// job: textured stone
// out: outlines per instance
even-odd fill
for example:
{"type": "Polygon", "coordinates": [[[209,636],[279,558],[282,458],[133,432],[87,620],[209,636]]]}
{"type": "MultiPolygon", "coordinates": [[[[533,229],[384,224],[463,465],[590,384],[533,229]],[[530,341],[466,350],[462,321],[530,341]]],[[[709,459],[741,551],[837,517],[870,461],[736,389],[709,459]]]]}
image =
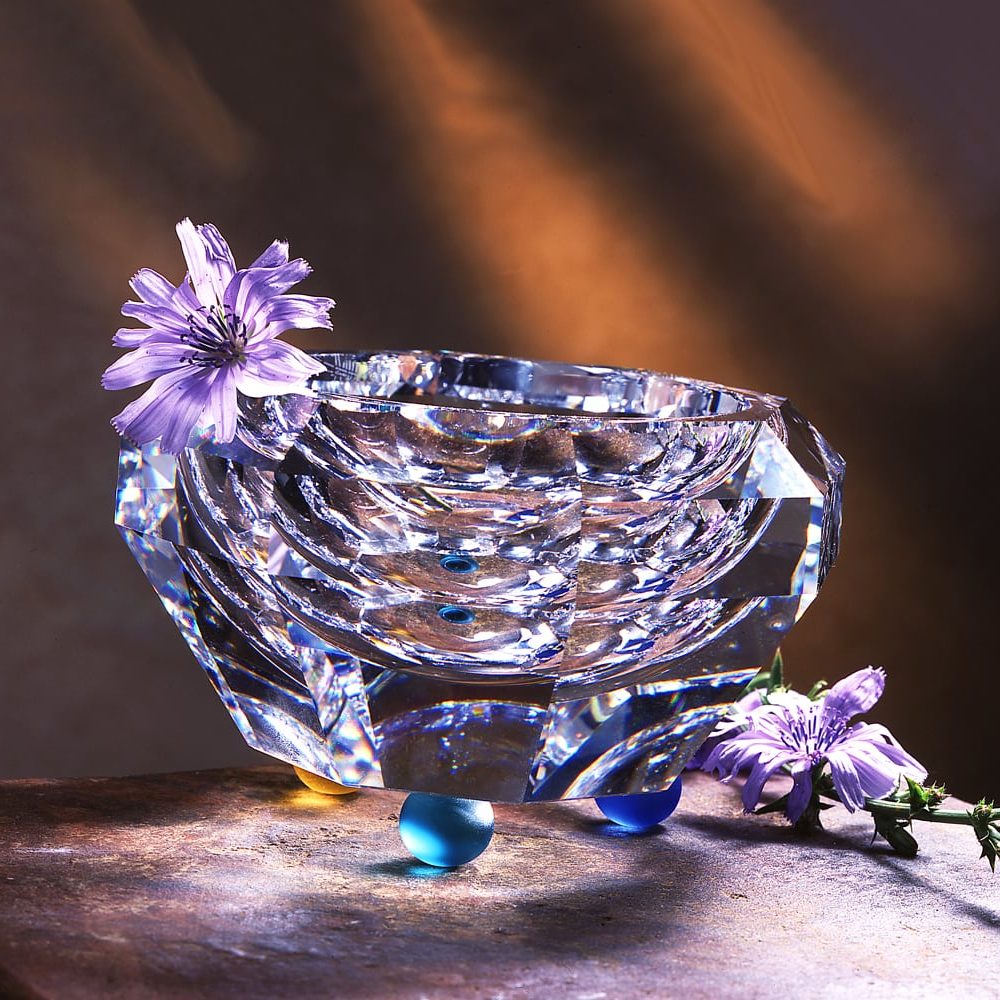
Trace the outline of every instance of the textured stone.
{"type": "Polygon", "coordinates": [[[965,828],[921,826],[922,853],[910,862],[870,845],[870,823],[838,810],[827,815],[831,830],[810,842],[799,839],[778,819],[743,817],[737,792],[701,775],[689,776],[680,808],[658,833],[641,836],[616,835],[590,802],[498,807],[495,842],[476,862],[456,871],[432,871],[409,860],[395,830],[401,794],[377,791],[336,799],[309,792],[281,765],[257,769],[79,781],[21,781],[0,783],[0,996],[7,998],[261,998],[512,998],[783,997],[995,997],[1000,891],[965,828]]]}

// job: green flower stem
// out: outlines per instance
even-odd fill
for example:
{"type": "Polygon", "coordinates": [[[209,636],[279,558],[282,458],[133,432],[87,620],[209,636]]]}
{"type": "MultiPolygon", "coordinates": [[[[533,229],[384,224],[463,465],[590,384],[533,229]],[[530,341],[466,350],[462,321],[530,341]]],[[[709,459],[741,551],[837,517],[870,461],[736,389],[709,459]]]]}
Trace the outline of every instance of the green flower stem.
{"type": "MultiPolygon", "coordinates": [[[[969,811],[947,810],[937,809],[929,810],[923,809],[914,811],[908,803],[892,801],[883,799],[866,799],[864,808],[870,812],[897,816],[901,819],[908,819],[956,825],[974,825],[974,819],[969,811]]],[[[1000,819],[1000,809],[994,809],[986,822],[994,822],[1000,819]]]]}

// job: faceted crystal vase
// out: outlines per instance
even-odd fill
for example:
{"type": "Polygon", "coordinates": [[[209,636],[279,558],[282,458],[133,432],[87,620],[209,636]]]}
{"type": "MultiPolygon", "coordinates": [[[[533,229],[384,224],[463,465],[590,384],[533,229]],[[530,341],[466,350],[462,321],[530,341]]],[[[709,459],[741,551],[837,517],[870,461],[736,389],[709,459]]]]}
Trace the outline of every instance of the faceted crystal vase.
{"type": "Polygon", "coordinates": [[[121,450],[116,522],[134,555],[250,746],[343,784],[403,789],[494,801],[533,801],[658,791],[667,787],[816,595],[837,553],[844,464],[815,429],[782,398],[649,372],[447,353],[384,352],[318,356],[328,369],[311,383],[311,394],[242,400],[237,441],[223,446],[200,433],[178,457],[125,444],[121,450]]]}

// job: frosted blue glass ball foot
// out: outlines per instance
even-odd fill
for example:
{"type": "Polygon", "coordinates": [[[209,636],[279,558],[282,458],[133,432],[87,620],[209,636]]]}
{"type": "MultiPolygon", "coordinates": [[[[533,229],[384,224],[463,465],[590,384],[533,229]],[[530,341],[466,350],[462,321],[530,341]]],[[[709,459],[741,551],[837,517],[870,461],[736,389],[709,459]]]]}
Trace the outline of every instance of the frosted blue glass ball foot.
{"type": "Polygon", "coordinates": [[[402,841],[413,856],[426,864],[443,868],[460,866],[478,857],[490,843],[494,829],[494,812],[491,804],[487,802],[421,793],[411,793],[404,802],[400,813],[399,830],[402,841]]]}
{"type": "Polygon", "coordinates": [[[628,830],[638,832],[655,826],[670,816],[676,808],[682,795],[682,782],[679,776],[668,790],[659,792],[631,795],[600,797],[595,799],[597,806],[608,820],[628,830]]]}

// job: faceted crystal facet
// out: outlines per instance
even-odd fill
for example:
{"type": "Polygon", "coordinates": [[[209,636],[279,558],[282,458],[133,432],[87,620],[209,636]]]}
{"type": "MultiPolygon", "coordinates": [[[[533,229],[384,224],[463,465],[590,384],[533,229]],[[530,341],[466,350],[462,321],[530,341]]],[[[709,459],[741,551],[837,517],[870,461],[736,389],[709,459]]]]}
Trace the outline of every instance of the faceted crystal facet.
{"type": "Polygon", "coordinates": [[[844,462],[784,399],[646,372],[454,354],[387,353],[320,356],[328,371],[313,382],[314,395],[244,400],[236,443],[218,446],[205,434],[175,459],[152,446],[121,448],[116,520],[126,541],[250,746],[343,784],[390,787],[495,801],[527,801],[664,790],[815,596],[836,555],[844,462]]]}

